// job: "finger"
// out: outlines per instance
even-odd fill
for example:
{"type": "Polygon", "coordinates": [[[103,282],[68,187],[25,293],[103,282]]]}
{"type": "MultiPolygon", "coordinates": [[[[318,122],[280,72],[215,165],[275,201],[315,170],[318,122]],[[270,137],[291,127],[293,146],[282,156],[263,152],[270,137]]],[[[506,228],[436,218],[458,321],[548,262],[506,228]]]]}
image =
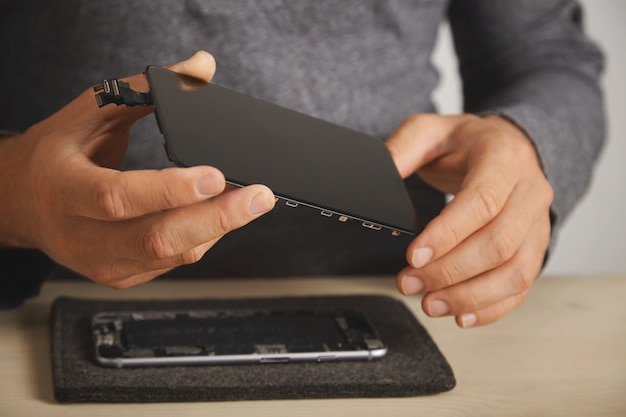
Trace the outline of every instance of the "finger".
{"type": "Polygon", "coordinates": [[[105,284],[115,289],[120,289],[118,290],[126,289],[146,283],[172,270],[171,266],[170,268],[157,269],[157,270],[145,272],[137,274],[121,279],[110,282],[105,284]]]}
{"type": "Polygon", "coordinates": [[[163,273],[177,267],[184,265],[192,264],[197,262],[223,237],[221,236],[210,241],[174,256],[163,259],[133,261],[133,265],[127,265],[127,267],[123,272],[118,274],[120,278],[116,278],[117,285],[123,285],[134,286],[142,283],[141,278],[145,276],[150,277],[153,272],[163,273]]]}
{"type": "Polygon", "coordinates": [[[498,304],[504,300],[527,293],[531,288],[541,269],[549,239],[549,219],[535,224],[529,235],[513,258],[501,266],[458,284],[427,294],[422,301],[424,310],[431,316],[452,315],[460,317],[461,322],[467,327],[472,321],[470,314],[498,304]]]}
{"type": "Polygon", "coordinates": [[[529,292],[527,292],[513,296],[493,305],[475,312],[457,316],[455,319],[457,325],[463,328],[471,328],[491,324],[503,318],[522,304],[526,299],[529,292]]]}
{"type": "Polygon", "coordinates": [[[142,284],[179,266],[196,262],[200,260],[204,255],[219,239],[208,242],[182,254],[168,259],[153,261],[122,259],[117,258],[103,265],[98,263],[98,260],[88,263],[87,270],[81,273],[95,282],[117,289],[123,289],[142,284]]]}
{"type": "Polygon", "coordinates": [[[198,51],[190,58],[165,68],[167,68],[178,73],[190,76],[206,83],[209,83],[212,79],[216,70],[216,62],[213,56],[209,53],[205,51],[198,51]]]}
{"type": "Polygon", "coordinates": [[[272,209],[275,203],[275,197],[267,187],[260,185],[252,185],[228,192],[204,202],[144,217],[125,225],[123,224],[115,226],[124,237],[109,242],[108,250],[119,255],[139,260],[153,261],[178,259],[183,263],[194,262],[198,259],[185,259],[185,254],[192,249],[220,238],[227,233],[241,227],[272,209]]]}
{"type": "Polygon", "coordinates": [[[88,172],[80,164],[64,173],[71,177],[63,183],[67,186],[59,195],[65,211],[74,215],[103,220],[120,220],[134,218],[150,213],[189,205],[217,195],[224,190],[225,182],[223,174],[213,167],[201,166],[186,168],[168,168],[161,170],[139,170],[122,172],[105,168],[91,168],[88,172]]]}
{"type": "Polygon", "coordinates": [[[430,114],[415,114],[404,120],[386,142],[387,147],[402,177],[406,178],[414,173],[425,164],[451,151],[450,137],[452,132],[463,119],[459,116],[445,116],[430,114]]]}
{"type": "Polygon", "coordinates": [[[494,219],[501,211],[510,196],[512,189],[516,186],[518,173],[507,169],[501,169],[501,163],[492,164],[486,157],[482,162],[479,162],[471,176],[467,178],[465,185],[448,205],[447,204],[438,216],[431,221],[411,244],[407,250],[407,259],[410,265],[418,268],[445,255],[471,235],[494,219]]]}
{"type": "Polygon", "coordinates": [[[96,283],[120,290],[125,289],[145,283],[171,270],[172,267],[146,271],[142,269],[140,264],[135,261],[123,261],[117,260],[112,268],[92,274],[86,274],[87,277],[96,283]],[[134,273],[130,271],[139,271],[134,273]]]}
{"type": "MultiPolygon", "coordinates": [[[[442,257],[421,268],[407,271],[406,275],[417,277],[422,280],[424,286],[423,290],[430,291],[441,289],[469,279],[503,264],[513,257],[532,229],[533,225],[542,218],[549,219],[549,202],[538,192],[534,183],[525,183],[517,186],[501,212],[493,221],[461,242],[457,247],[442,257]]],[[[549,237],[549,229],[544,232],[549,237]]]]}

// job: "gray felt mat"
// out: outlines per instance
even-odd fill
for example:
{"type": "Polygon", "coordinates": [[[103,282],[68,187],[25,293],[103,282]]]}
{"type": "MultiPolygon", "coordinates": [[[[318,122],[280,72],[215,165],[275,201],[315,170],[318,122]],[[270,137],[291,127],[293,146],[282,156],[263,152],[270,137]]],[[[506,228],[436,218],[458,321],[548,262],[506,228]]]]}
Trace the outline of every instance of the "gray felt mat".
{"type": "Polygon", "coordinates": [[[159,301],[119,301],[58,298],[52,306],[51,327],[52,368],[55,398],[61,402],[165,402],[324,398],[403,397],[433,394],[451,390],[455,384],[455,378],[448,363],[426,331],[401,301],[385,296],[340,296],[336,297],[309,297],[230,299],[202,299],[159,301]],[[351,361],[327,363],[302,363],[158,367],[121,369],[101,367],[94,359],[90,322],[93,314],[102,311],[213,308],[233,308],[237,307],[260,308],[326,309],[340,307],[366,311],[388,346],[388,353],[383,359],[361,362],[351,361]]]}

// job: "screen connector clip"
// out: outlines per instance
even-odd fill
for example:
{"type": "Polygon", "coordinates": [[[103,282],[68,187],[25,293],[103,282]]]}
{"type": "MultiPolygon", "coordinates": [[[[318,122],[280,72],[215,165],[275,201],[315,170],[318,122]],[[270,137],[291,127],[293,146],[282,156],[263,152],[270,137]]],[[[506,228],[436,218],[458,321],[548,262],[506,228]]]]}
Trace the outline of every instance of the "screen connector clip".
{"type": "Polygon", "coordinates": [[[127,107],[146,106],[153,104],[152,96],[148,93],[143,93],[135,91],[131,89],[129,83],[116,79],[106,79],[93,87],[94,91],[97,92],[96,99],[99,108],[109,104],[123,105],[124,103],[127,107]]]}

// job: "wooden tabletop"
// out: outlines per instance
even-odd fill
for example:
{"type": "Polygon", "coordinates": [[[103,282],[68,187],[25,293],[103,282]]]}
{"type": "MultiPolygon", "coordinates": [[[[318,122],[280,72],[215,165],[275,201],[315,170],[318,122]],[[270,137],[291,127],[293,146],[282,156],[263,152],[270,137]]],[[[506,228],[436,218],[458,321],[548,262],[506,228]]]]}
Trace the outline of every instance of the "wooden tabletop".
{"type": "Polygon", "coordinates": [[[478,329],[464,330],[457,328],[451,318],[433,319],[426,317],[421,310],[419,297],[404,297],[398,294],[392,277],[362,278],[317,278],[198,280],[192,281],[160,280],[125,291],[116,291],[87,282],[50,282],[45,285],[41,295],[17,310],[0,312],[0,416],[79,416],[83,417],[116,416],[290,416],[409,416],[626,416],[626,276],[589,276],[585,277],[541,277],[524,305],[496,324],[478,329]],[[432,396],[407,398],[263,401],[199,403],[105,404],[57,404],[52,393],[49,346],[49,310],[51,301],[60,295],[108,299],[139,298],[257,297],[326,294],[388,294],[402,299],[422,322],[452,366],[458,385],[450,392],[432,396]]]}

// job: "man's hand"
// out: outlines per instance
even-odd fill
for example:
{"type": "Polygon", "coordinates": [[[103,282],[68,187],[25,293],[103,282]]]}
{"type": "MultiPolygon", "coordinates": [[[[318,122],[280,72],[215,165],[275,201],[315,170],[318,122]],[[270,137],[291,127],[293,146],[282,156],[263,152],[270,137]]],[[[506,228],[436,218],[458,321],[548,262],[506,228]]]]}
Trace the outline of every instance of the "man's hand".
{"type": "Polygon", "coordinates": [[[545,177],[532,144],[522,131],[504,119],[495,116],[480,118],[472,115],[444,116],[422,114],[409,117],[388,140],[388,147],[403,178],[415,173],[439,190],[455,195],[453,199],[410,245],[406,255],[410,265],[398,274],[397,283],[399,290],[406,295],[425,293],[422,304],[424,311],[431,317],[455,316],[458,325],[464,328],[496,322],[524,301],[542,266],[551,231],[549,211],[552,200],[552,189],[545,177]]]}
{"type": "MultiPolygon", "coordinates": [[[[33,126],[19,137],[0,141],[0,189],[5,197],[0,202],[0,245],[40,249],[57,262],[97,282],[116,288],[124,288],[145,282],[177,266],[197,261],[226,233],[247,223],[274,207],[274,196],[267,187],[256,185],[225,192],[225,178],[217,169],[206,166],[123,172],[114,170],[125,154],[131,126],[140,118],[152,112],[152,107],[97,106],[93,90],[89,89],[54,115],[33,126]]],[[[199,52],[188,60],[174,65],[170,69],[210,82],[215,70],[215,60],[207,52],[199,52]]],[[[134,90],[146,91],[148,87],[144,75],[127,78],[134,90]]]]}

